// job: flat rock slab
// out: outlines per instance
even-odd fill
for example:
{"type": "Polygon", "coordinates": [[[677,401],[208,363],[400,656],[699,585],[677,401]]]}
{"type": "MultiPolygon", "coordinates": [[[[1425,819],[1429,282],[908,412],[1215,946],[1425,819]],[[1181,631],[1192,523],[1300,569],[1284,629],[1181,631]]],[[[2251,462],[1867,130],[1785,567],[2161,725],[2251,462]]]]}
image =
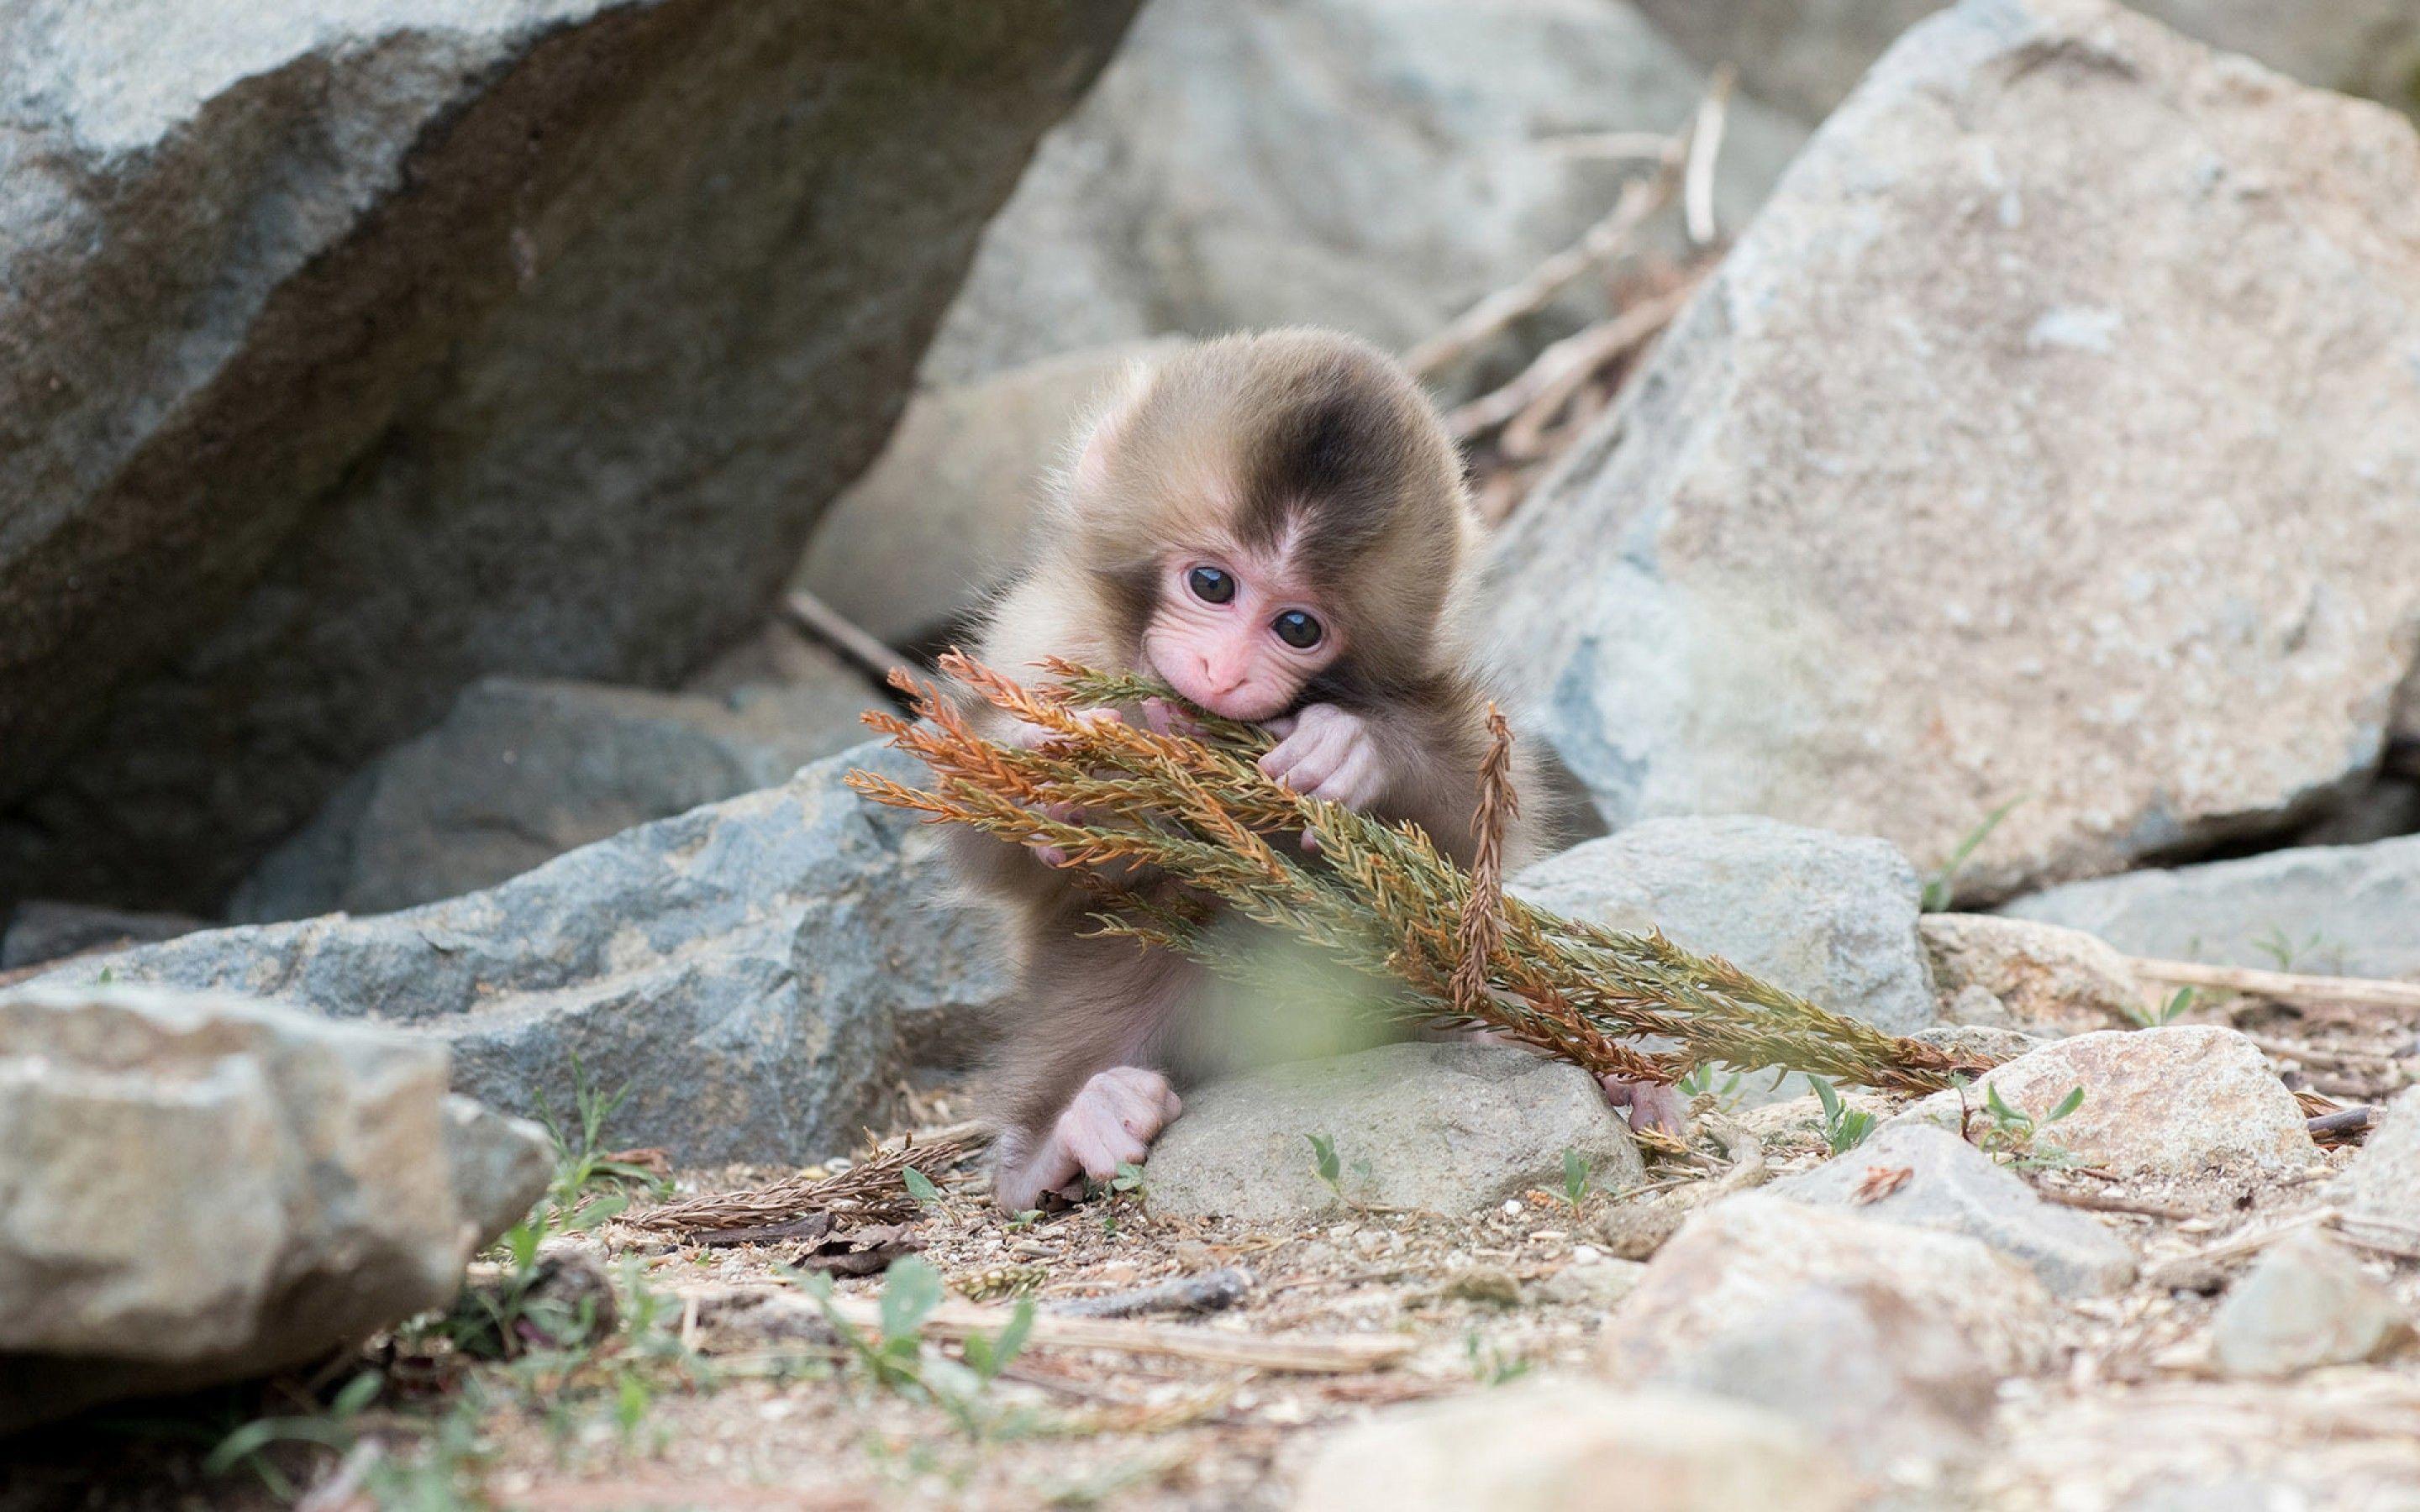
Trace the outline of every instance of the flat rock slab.
{"type": "Polygon", "coordinates": [[[2375,1359],[2409,1342],[2413,1330],[2408,1310],[2339,1243],[2316,1231],[2295,1234],[2264,1252],[2249,1272],[2230,1288],[2212,1320],[2212,1339],[2218,1364],[2231,1375],[2282,1378],[2324,1365],[2356,1364],[2375,1359]]]}
{"type": "Polygon", "coordinates": [[[115,1397],[195,1387],[285,1368],[453,1298],[469,1255],[524,1214],[552,1174],[552,1144],[542,1130],[449,1096],[445,1048],[424,1038],[320,1018],[232,996],[118,987],[26,990],[0,1002],[0,1143],[12,1156],[0,1211],[0,1433],[115,1397]]]}
{"type": "Polygon", "coordinates": [[[1910,30],[1822,128],[1621,401],[1508,522],[1492,565],[1490,649],[1530,680],[1545,733],[1613,828],[1672,813],[1757,812],[1892,841],[1930,872],[2000,807],[2016,802],[1961,874],[1963,896],[1998,898],[2290,819],[2380,764],[2420,628],[2420,139],[2402,117],[2211,53],[2107,0],[1968,0],[1910,30]]]}
{"type": "Polygon", "coordinates": [[[2239,859],[2174,869],[2148,870],[2055,887],[2013,901],[2004,910],[2010,915],[2089,932],[2130,954],[2323,974],[2387,978],[2420,977],[2420,835],[2359,845],[2290,848],[2239,859]]]}
{"type": "Polygon", "coordinates": [[[2094,1297],[2120,1289],[2135,1276],[2136,1261],[2128,1246],[2087,1214],[2044,1201],[2024,1182],[1953,1133],[1922,1124],[1898,1124],[1880,1130],[1859,1146],[1807,1172],[1775,1181],[1765,1189],[1773,1196],[1898,1224],[1966,1235],[2024,1265],[2055,1295],[2094,1297]],[[1869,1199],[1863,1194],[1886,1181],[1885,1196],[1869,1199]]]}
{"type": "MultiPolygon", "coordinates": [[[[2256,1045],[2235,1030],[2211,1026],[2173,1026],[2141,1030],[2093,1032],[2045,1045],[1990,1071],[1965,1095],[1965,1106],[1978,1111],[1973,1128],[1983,1129],[1986,1088],[1994,1088],[2012,1110],[2039,1120],[2047,1118],[2073,1089],[2083,1088],[2083,1101],[2071,1115],[2038,1129],[2034,1150],[2124,1173],[2188,1177],[2215,1173],[2271,1174],[2307,1167],[2319,1159],[2300,1107],[2256,1045]]],[[[1918,1121],[1955,1131],[1961,1115],[1960,1095],[1950,1090],[1927,1097],[1885,1127],[1918,1121]]]]}
{"type": "Polygon", "coordinates": [[[1862,1504],[1860,1479],[1802,1427],[1778,1414],[1711,1396],[1664,1389],[1624,1389],[1588,1381],[1537,1380],[1463,1396],[1397,1408],[1329,1440],[1301,1476],[1293,1504],[1301,1512],[1525,1512],[1618,1505],[1625,1512],[1841,1512],[1862,1504]]]}
{"type": "Polygon", "coordinates": [[[1804,1424],[1867,1470],[1941,1458],[1964,1451],[1990,1416],[2001,1379],[2040,1368],[2049,1360],[2050,1297],[2026,1270],[1971,1238],[1815,1208],[1774,1196],[1753,1193],[1730,1198],[1692,1217],[1661,1250],[1602,1336],[1601,1365],[1619,1378],[1706,1391],[1762,1405],[1804,1424]]]}
{"type": "Polygon", "coordinates": [[[1147,1167],[1151,1209],[1179,1216],[1221,1215],[1271,1226],[1301,1223],[1357,1202],[1465,1214],[1537,1187],[1562,1189],[1565,1149],[1577,1150],[1596,1184],[1615,1191],[1643,1180],[1643,1165],[1621,1116],[1609,1108],[1593,1079],[1575,1067],[1506,1046],[1466,1043],[1397,1043],[1330,1059],[1282,1065],[1188,1090],[1184,1112],[1154,1146],[1147,1167]],[[1311,1135],[1331,1139],[1341,1166],[1341,1195],[1318,1175],[1311,1135]]]}
{"type": "Polygon", "coordinates": [[[614,1119],[616,1139],[665,1148],[682,1164],[805,1160],[854,1142],[902,1047],[959,1041],[1011,989],[1004,937],[991,916],[954,901],[938,836],[908,815],[861,801],[841,780],[856,765],[911,781],[923,768],[876,745],[807,766],[791,782],[625,831],[485,891],[394,914],[218,930],[58,968],[39,982],[125,981],[238,991],[325,1013],[405,1026],[451,1047],[457,1086],[502,1110],[571,1109],[577,1062],[597,1087],[628,1091],[614,1119]]]}
{"type": "Polygon", "coordinates": [[[1888,842],[1748,816],[1657,819],[1582,844],[1525,869],[1512,881],[1512,891],[1557,913],[1628,931],[1660,930],[1683,948],[1722,956],[1826,1008],[1896,1033],[1909,1033],[1934,1023],[1935,1005],[1917,930],[1920,884],[1912,865],[1888,842]]]}

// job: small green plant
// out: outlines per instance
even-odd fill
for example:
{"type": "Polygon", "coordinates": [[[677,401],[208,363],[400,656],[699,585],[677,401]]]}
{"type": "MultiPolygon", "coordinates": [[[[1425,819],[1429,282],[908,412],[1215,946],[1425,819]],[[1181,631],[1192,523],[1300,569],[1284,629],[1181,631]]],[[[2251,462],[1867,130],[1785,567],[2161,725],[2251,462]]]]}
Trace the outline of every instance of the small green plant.
{"type": "Polygon", "coordinates": [[[1332,1137],[1325,1134],[1314,1134],[1306,1135],[1313,1152],[1317,1177],[1342,1201],[1343,1196],[1342,1185],[1342,1166],[1332,1137]]]}
{"type": "Polygon", "coordinates": [[[912,1199],[923,1205],[939,1204],[941,1200],[941,1195],[937,1185],[916,1167],[911,1165],[902,1168],[901,1175],[903,1184],[912,1199]]]}
{"type": "Polygon", "coordinates": [[[370,1369],[353,1377],[341,1387],[324,1411],[318,1413],[257,1418],[240,1424],[218,1441],[202,1461],[205,1474],[221,1476],[239,1467],[249,1469],[274,1496],[289,1503],[300,1493],[266,1451],[280,1443],[309,1443],[338,1452],[349,1449],[359,1433],[354,1420],[376,1400],[384,1385],[384,1377],[370,1369]]]}
{"type": "Polygon", "coordinates": [[[1015,1214],[1009,1219],[1007,1227],[1012,1230],[1021,1230],[1032,1227],[1042,1217],[1042,1211],[1036,1208],[1023,1210],[1015,1214]]]}
{"type": "Polygon", "coordinates": [[[1731,1072],[1718,1074],[1712,1065],[1702,1062],[1694,1066],[1674,1082],[1674,1087],[1687,1099],[1693,1101],[1699,1097],[1712,1096],[1718,1111],[1729,1111],[1743,1099],[1743,1072],[1731,1072]]]}
{"type": "Polygon", "coordinates": [[[2126,1016],[2139,1027],[2165,1026],[2192,1008],[2195,999],[2195,988],[2181,985],[2160,1007],[2151,1008],[2131,1003],[2125,1005],[2126,1016]]]}
{"type": "Polygon", "coordinates": [[[1113,1194],[1135,1196],[1140,1198],[1148,1196],[1148,1188],[1144,1169],[1133,1164],[1121,1162],[1108,1186],[1113,1194]]]}
{"type": "Polygon", "coordinates": [[[1575,1215],[1582,1210],[1589,1188],[1589,1174],[1586,1162],[1575,1148],[1566,1147],[1562,1153],[1562,1169],[1564,1196],[1575,1215]]]}
{"type": "Polygon", "coordinates": [[[2022,795],[1998,806],[1963,837],[1940,868],[1926,881],[1920,896],[1920,907],[1925,913],[1946,912],[1954,903],[1956,880],[1975,853],[2025,798],[2022,795]]]}
{"type": "Polygon", "coordinates": [[[909,1255],[892,1262],[887,1271],[877,1307],[877,1333],[872,1337],[843,1317],[834,1304],[831,1278],[820,1273],[790,1275],[816,1303],[856,1365],[874,1386],[939,1406],[970,1439],[993,1436],[1013,1423],[986,1406],[984,1393],[1020,1352],[1033,1326],[1034,1307],[1031,1298],[1021,1299],[1000,1333],[992,1337],[970,1336],[963,1346],[964,1363],[927,1352],[923,1344],[923,1325],[943,1300],[943,1282],[930,1263],[909,1255]]]}
{"type": "Polygon", "coordinates": [[[1986,1084],[1983,1114],[1988,1125],[1978,1134],[1969,1135],[1978,1148],[2014,1165],[2026,1168],[2054,1167],[2072,1163],[2065,1149],[2040,1139],[2041,1132],[2072,1115],[2082,1104],[2086,1097],[2082,1086],[2071,1088],[2048,1114],[2037,1119],[2011,1106],[2001,1096],[1996,1086],[1986,1084]]]}
{"type": "Polygon", "coordinates": [[[1466,1353],[1475,1380],[1486,1386],[1500,1386],[1527,1375],[1533,1365],[1528,1359],[1503,1353],[1492,1340],[1484,1340],[1477,1330],[1466,1334],[1466,1353]]]}
{"type": "Polygon", "coordinates": [[[1830,1152],[1837,1156],[1861,1144],[1876,1125],[1874,1116],[1867,1110],[1847,1107],[1828,1080],[1810,1074],[1807,1079],[1812,1086],[1822,1109],[1822,1131],[1830,1152]]]}

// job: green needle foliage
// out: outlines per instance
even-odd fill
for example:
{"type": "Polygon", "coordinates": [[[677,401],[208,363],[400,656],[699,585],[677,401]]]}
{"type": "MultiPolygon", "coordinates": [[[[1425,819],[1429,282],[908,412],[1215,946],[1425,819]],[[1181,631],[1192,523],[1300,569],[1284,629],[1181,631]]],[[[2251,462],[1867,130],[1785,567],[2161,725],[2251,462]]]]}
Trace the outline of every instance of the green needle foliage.
{"type": "Polygon", "coordinates": [[[1372,995],[1362,1011],[1401,1023],[1488,1028],[1599,1072],[1672,1083],[1702,1065],[1802,1072],[1888,1090],[1933,1091],[1991,1063],[1886,1034],[1664,938],[1563,918],[1478,884],[1410,825],[1388,825],[1280,786],[1253,764],[1269,737],[1254,728],[1196,717],[1199,738],[1156,732],[1138,720],[1086,720],[1080,709],[1181,700],[1148,682],[1054,663],[1057,684],[1032,690],[954,653],[939,665],[976,699],[1050,735],[1032,749],[984,738],[970,724],[972,707],[900,672],[893,681],[911,697],[918,720],[870,713],[865,721],[932,769],[931,786],[916,788],[860,770],[848,781],[866,797],[979,829],[1011,842],[1054,848],[1099,902],[1098,930],[1198,959],[1217,971],[1252,968],[1209,928],[1216,913],[1173,888],[1112,879],[1160,874],[1218,900],[1230,912],[1303,941],[1399,990],[1372,995]],[[1457,990],[1468,914],[1493,914],[1477,978],[1482,991],[1457,990]],[[1647,1053],[1627,1042],[1648,1035],[1671,1042],[1671,1051],[1647,1053]]]}

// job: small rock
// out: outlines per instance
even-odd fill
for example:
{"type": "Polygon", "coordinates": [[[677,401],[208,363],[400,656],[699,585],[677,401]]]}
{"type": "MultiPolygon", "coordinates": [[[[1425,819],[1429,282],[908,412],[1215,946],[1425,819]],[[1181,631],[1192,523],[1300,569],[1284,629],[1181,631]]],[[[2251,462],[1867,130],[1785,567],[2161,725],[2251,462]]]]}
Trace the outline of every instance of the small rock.
{"type": "Polygon", "coordinates": [[[2401,1230],[2407,1242],[2420,1233],[2420,1087],[2404,1090],[2384,1110],[2382,1119],[2332,1186],[2330,1195],[2349,1222],[2389,1225],[2401,1230]]]}
{"type": "MultiPolygon", "coordinates": [[[[2122,1173],[2193,1176],[2218,1170],[2271,1173],[2305,1167],[2318,1158],[2300,1107],[2251,1041],[2234,1030],[2211,1026],[2173,1026],[2141,1030],[2094,1032],[2050,1043],[1993,1069],[1965,1094],[1968,1108],[1981,1110],[1986,1088],[1995,1088],[2011,1108],[2040,1120],[2078,1087],[2085,1094],[2071,1116],[2039,1129],[2037,1148],[2122,1173]]],[[[1886,1127],[1920,1121],[1955,1131],[1962,1111],[1959,1093],[1949,1090],[1924,1099],[1886,1127]]]]}
{"type": "Polygon", "coordinates": [[[2304,1231],[2273,1245],[2227,1294],[2213,1319],[2212,1335],[2217,1360],[2227,1373],[2240,1376],[2283,1377],[2323,1365],[2362,1363],[2378,1358],[2410,1340],[2412,1327],[2404,1308],[2337,1243],[2314,1231],[2304,1231]]]}
{"type": "Polygon", "coordinates": [[[291,1365],[454,1297],[470,1253],[524,1212],[545,1186],[552,1147],[542,1131],[447,1097],[445,1048],[423,1037],[324,1020],[241,998],[135,988],[25,989],[0,1003],[0,1148],[15,1152],[0,1211],[0,1433],[96,1402],[233,1381],[291,1365]]]}
{"type": "Polygon", "coordinates": [[[2086,929],[2128,954],[2324,974],[2394,978],[2420,975],[2420,836],[2408,836],[2359,845],[2297,847],[2242,858],[2173,869],[2138,871],[2041,891],[2006,905],[2010,916],[2086,929]]]}
{"type": "MultiPolygon", "coordinates": [[[[2045,1043],[2044,1038],[2009,1027],[1994,1026],[1974,1022],[1961,1022],[1916,1031],[1910,1038],[1953,1054],[1969,1055],[1995,1060],[2012,1059],[2045,1043]]],[[[1952,1006],[1953,1011],[1979,990],[1971,988],[1959,995],[1952,1006]]],[[[1998,1000],[1988,994],[1981,995],[1996,1004],[1998,1000]]]]}
{"type": "Polygon", "coordinates": [[[1630,1295],[1648,1268],[1639,1262],[1608,1257],[1578,1259],[1539,1284],[1537,1290],[1543,1300],[1559,1304],[1609,1309],[1630,1295]]]}
{"type": "Polygon", "coordinates": [[[1909,862],[1887,843],[1749,816],[1655,819],[1575,847],[1526,869],[1513,881],[1512,891],[1543,907],[1621,930],[1659,929],[1686,949],[1715,954],[1830,1009],[1900,1034],[1932,1024],[1936,1008],[1917,932],[1919,882],[1909,862]]]}
{"type": "Polygon", "coordinates": [[[1456,1042],[1392,1044],[1332,1059],[1286,1064],[1208,1085],[1187,1094],[1185,1111],[1152,1150],[1148,1169],[1151,1210],[1177,1216],[1224,1215],[1275,1225],[1334,1213],[1352,1201],[1466,1214],[1538,1186],[1560,1188],[1564,1149],[1578,1150],[1594,1184],[1619,1187],[1643,1180],[1643,1165],[1624,1125],[1587,1072],[1506,1045],[1456,1042]],[[1330,1137],[1342,1167],[1342,1198],[1319,1179],[1310,1135],[1330,1137]]]}
{"type": "Polygon", "coordinates": [[[1693,1216],[1659,1254],[1603,1336],[1601,1365],[1615,1377],[1709,1391],[1770,1407],[1802,1422],[1868,1470],[1936,1462],[1965,1451],[1990,1416],[2001,1379],[2039,1368],[2047,1361],[2050,1299],[2030,1273],[1970,1238],[1826,1211],[1753,1192],[1729,1199],[1693,1216]]]}
{"type": "Polygon", "coordinates": [[[1930,914],[1921,918],[1919,932],[1930,960],[1937,991],[1955,998],[1978,988],[1997,1000],[2014,1027],[2061,1035],[2131,1026],[2130,1011],[2141,1008],[2144,991],[2125,959],[2104,940],[2082,932],[2024,919],[1973,914],[1930,914]]]}
{"type": "Polygon", "coordinates": [[[2136,1264],[2128,1246],[2086,1214],[2045,1202],[2024,1182],[1954,1134],[1922,1124],[1898,1124],[1878,1132],[1859,1146],[1807,1172],[1775,1181],[1766,1189],[1773,1196],[1917,1227],[1964,1234],[2026,1265],[2052,1292],[2064,1296],[2102,1295],[2123,1288],[2135,1275],[2136,1264]],[[1870,1201],[1862,1196],[1881,1184],[1869,1179],[1876,1171],[1910,1173],[1870,1201]]]}
{"type": "Polygon", "coordinates": [[[1437,1296],[1444,1300],[1466,1302],[1506,1307],[1517,1305],[1521,1299],[1520,1283],[1510,1272],[1498,1266],[1481,1265],[1467,1268],[1454,1273],[1437,1288],[1437,1296]]]}
{"type": "Polygon", "coordinates": [[[1622,1390],[1596,1382],[1540,1379],[1457,1397],[1398,1408],[1326,1441],[1297,1484],[1294,1504],[1301,1512],[1532,1512],[1618,1505],[1627,1512],[1840,1512],[1862,1504],[1859,1479],[1801,1427],[1782,1416],[1717,1397],[1665,1389],[1622,1390]]]}

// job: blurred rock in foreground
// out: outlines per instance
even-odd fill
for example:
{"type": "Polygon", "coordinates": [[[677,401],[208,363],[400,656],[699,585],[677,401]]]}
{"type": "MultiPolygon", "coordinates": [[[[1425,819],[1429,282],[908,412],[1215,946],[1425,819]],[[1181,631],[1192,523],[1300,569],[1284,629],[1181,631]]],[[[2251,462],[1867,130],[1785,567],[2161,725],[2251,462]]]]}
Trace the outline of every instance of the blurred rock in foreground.
{"type": "Polygon", "coordinates": [[[1965,895],[1988,898],[2294,822],[2379,764],[2420,638],[2420,140],[2403,118],[2216,54],[2101,0],[1970,0],[1911,32],[1824,127],[1616,409],[1512,518],[1495,563],[1494,645],[1544,702],[1547,733],[1615,827],[1664,813],[1752,811],[1896,841],[1922,868],[1937,865],[1997,807],[2017,803],[1962,875],[1965,895]]]}
{"type": "MultiPolygon", "coordinates": [[[[1909,26],[1940,8],[1941,0],[1634,0],[1700,64],[1733,63],[1749,93],[1811,121],[1823,117],[1847,94],[1873,59],[1909,26]]],[[[2327,0],[2319,5],[2276,0],[2137,0],[2133,8],[2211,45],[2249,55],[2307,84],[2381,100],[2407,113],[2420,112],[2420,4],[2412,0],[2327,0]]]]}
{"type": "Polygon", "coordinates": [[[524,1214],[551,1179],[553,1148],[541,1129],[448,1095],[443,1047],[413,1036],[297,1013],[240,998],[122,987],[23,992],[0,1002],[0,1147],[12,1154],[0,1211],[0,1433],[110,1399],[236,1380],[298,1365],[453,1298],[470,1255],[524,1214]]]}
{"type": "Polygon", "coordinates": [[[439,727],[388,753],[345,785],[309,826],[272,854],[232,897],[228,915],[244,922],[276,921],[332,912],[380,913],[458,895],[504,881],[576,847],[649,821],[784,781],[803,764],[861,743],[860,713],[883,701],[864,679],[824,654],[816,666],[798,681],[741,684],[721,694],[673,694],[592,684],[489,677],[466,688],[439,727]]]}
{"type": "Polygon", "coordinates": [[[1132,0],[856,0],[770,7],[734,0],[36,0],[0,38],[0,891],[205,908],[372,753],[435,722],[458,688],[487,671],[667,685],[762,617],[820,508],[875,455],[986,219],[1010,191],[1037,136],[1074,101],[1118,39],[1132,0]]]}
{"type": "Polygon", "coordinates": [[[902,1053],[936,1053],[964,1041],[975,1017],[1007,996],[1003,942],[987,917],[952,902],[936,835],[902,812],[863,803],[840,781],[853,764],[908,779],[923,769],[871,746],[809,766],[788,783],[659,821],[582,848],[489,890],[390,915],[218,930],[63,967],[36,984],[116,981],[234,990],[342,1018],[374,1018],[450,1044],[457,1088],[508,1112],[572,1107],[574,1056],[597,1088],[628,1089],[612,1128],[617,1141],[665,1147],[682,1164],[805,1159],[855,1141],[902,1053]]]}
{"type": "Polygon", "coordinates": [[[2319,974],[2389,978],[2420,977],[2420,835],[2357,846],[2293,848],[2244,858],[2167,870],[2151,870],[2060,887],[2017,900],[2007,906],[2010,915],[2086,930],[2133,954],[2319,974]]]}
{"type": "MultiPolygon", "coordinates": [[[[1568,139],[1591,132],[1672,132],[1687,123],[1705,86],[1704,73],[1627,6],[1593,0],[1154,0],[1086,102],[1049,136],[995,224],[924,367],[929,381],[953,384],[1051,354],[1172,332],[1202,334],[1298,321],[1338,326],[1398,350],[1428,335],[1475,300],[1516,280],[1612,208],[1620,180],[1639,165],[1587,156],[1568,139]]],[[[1802,138],[1805,129],[1743,100],[1731,112],[1719,187],[1726,224],[1735,228],[1757,205],[1802,138]]]]}

